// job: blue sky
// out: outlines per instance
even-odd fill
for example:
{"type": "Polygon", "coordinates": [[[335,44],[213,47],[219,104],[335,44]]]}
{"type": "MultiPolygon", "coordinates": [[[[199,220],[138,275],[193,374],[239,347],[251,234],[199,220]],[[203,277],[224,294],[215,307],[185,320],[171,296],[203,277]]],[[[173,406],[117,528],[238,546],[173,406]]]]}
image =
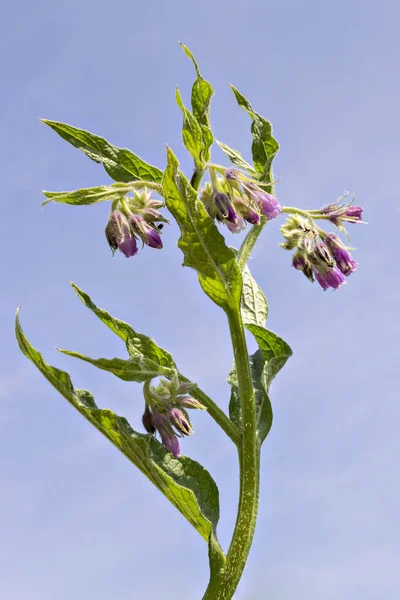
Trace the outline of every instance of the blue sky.
{"type": "MultiPolygon", "coordinates": [[[[181,369],[226,408],[229,392],[225,379],[232,359],[224,314],[201,295],[194,271],[182,268],[176,226],[165,228],[163,252],[146,249],[133,259],[110,255],[103,233],[108,211],[107,204],[84,208],[50,205],[41,211],[41,189],[61,190],[105,184],[110,180],[103,170],[38,122],[38,116],[64,121],[102,135],[164,168],[166,142],[176,151],[187,174],[192,167],[180,139],[181,116],[173,98],[176,84],[188,102],[194,70],[177,43],[182,40],[193,50],[204,74],[213,84],[212,122],[216,137],[250,157],[249,119],[237,108],[227,84],[232,83],[250,99],[256,109],[271,120],[281,147],[274,173],[281,178],[276,191],[282,204],[313,208],[336,200],[345,190],[354,191],[370,225],[351,228],[359,269],[339,292],[323,292],[290,267],[290,254],[278,247],[280,221],[267,226],[250,264],[271,305],[267,326],[289,342],[295,354],[273,385],[274,426],[264,446],[260,514],[252,553],[236,598],[287,600],[396,600],[400,589],[398,507],[400,503],[398,421],[399,293],[397,257],[400,175],[399,167],[399,5],[396,1],[280,2],[145,2],[19,1],[4,8],[0,37],[3,92],[0,99],[3,226],[3,284],[0,299],[0,575],[2,596],[8,600],[65,600],[71,597],[124,600],[160,595],[175,599],[200,598],[208,577],[205,543],[142,475],[78,415],[19,352],[12,333],[15,307],[22,303],[21,322],[28,336],[49,362],[69,371],[76,386],[92,390],[100,407],[110,407],[138,426],[142,407],[140,388],[56,352],[56,345],[96,356],[124,356],[124,346],[80,303],[67,283],[72,279],[93,297],[94,301],[172,351],[181,369]]],[[[196,434],[184,442],[184,452],[205,464],[221,487],[220,540],[226,548],[235,519],[237,475],[234,449],[205,413],[195,417],[196,434]]],[[[239,244],[241,237],[229,236],[230,244],[239,244]]],[[[213,160],[224,161],[217,149],[213,160]]]]}

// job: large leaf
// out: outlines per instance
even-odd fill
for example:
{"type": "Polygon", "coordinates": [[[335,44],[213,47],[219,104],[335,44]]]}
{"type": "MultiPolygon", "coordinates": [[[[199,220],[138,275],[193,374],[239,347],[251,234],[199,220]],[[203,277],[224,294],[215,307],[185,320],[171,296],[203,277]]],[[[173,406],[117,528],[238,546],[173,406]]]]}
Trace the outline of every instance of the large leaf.
{"type": "Polygon", "coordinates": [[[202,158],[204,162],[208,162],[210,159],[210,148],[213,142],[213,136],[210,125],[210,103],[214,92],[211,84],[202,77],[197,63],[191,51],[182,43],[180,44],[186,54],[193,62],[197,76],[192,88],[191,101],[193,113],[194,116],[200,125],[202,132],[203,145],[202,154],[202,158]]]}
{"type": "MultiPolygon", "coordinates": [[[[292,353],[287,343],[275,334],[258,325],[247,325],[247,329],[253,333],[259,346],[257,351],[249,357],[252,380],[255,394],[257,427],[257,435],[260,446],[268,434],[272,425],[273,414],[269,394],[270,385],[274,377],[284,365],[292,353]]],[[[237,379],[236,368],[234,367],[228,377],[228,381],[231,386],[231,395],[229,407],[230,419],[240,428],[242,427],[241,406],[237,379]]]]}
{"type": "Polygon", "coordinates": [[[252,276],[247,265],[246,264],[242,272],[243,284],[241,307],[242,320],[244,325],[248,325],[252,324],[264,326],[268,313],[268,306],[267,301],[261,289],[252,276]]]}
{"type": "Polygon", "coordinates": [[[233,164],[241,169],[246,170],[254,174],[254,169],[242,156],[240,152],[236,150],[231,148],[225,144],[216,140],[216,142],[223,152],[226,154],[233,164]]]}
{"type": "Polygon", "coordinates": [[[127,420],[106,409],[100,409],[96,406],[93,396],[88,391],[76,389],[67,373],[47,364],[40,353],[29,343],[21,328],[17,313],[16,322],[16,335],[19,346],[24,355],[31,360],[46,378],[64,397],[73,406],[132,462],[171,502],[197,530],[204,539],[213,541],[213,551],[223,554],[216,541],[215,531],[219,516],[219,507],[218,488],[208,472],[198,463],[186,457],[176,459],[156,440],[150,436],[139,433],[132,429],[127,420]]]}
{"type": "Polygon", "coordinates": [[[196,118],[192,114],[184,105],[178,89],[176,89],[176,101],[181,110],[183,115],[182,136],[184,144],[194,160],[196,167],[201,167],[202,163],[202,153],[203,147],[202,130],[196,118]]]}
{"type": "Polygon", "coordinates": [[[94,161],[98,163],[102,163],[108,174],[116,181],[123,182],[127,182],[135,180],[143,180],[153,182],[161,182],[163,174],[160,169],[147,163],[128,149],[115,147],[104,138],[84,130],[82,130],[60,122],[43,119],[41,120],[50,127],[64,139],[83,152],[94,161]]]}
{"type": "Polygon", "coordinates": [[[131,190],[130,186],[125,183],[118,182],[109,186],[101,186],[90,188],[84,188],[73,191],[64,191],[60,192],[44,191],[43,192],[47,199],[41,204],[43,206],[52,201],[54,202],[73,205],[91,205],[99,202],[112,200],[116,198],[122,197],[131,190]]]}
{"type": "Polygon", "coordinates": [[[255,169],[260,175],[260,181],[268,183],[273,182],[272,167],[272,162],[279,149],[279,145],[273,134],[271,123],[263,117],[254,111],[248,100],[233,86],[230,86],[240,107],[248,113],[252,120],[251,131],[253,139],[252,150],[253,161],[255,169]]]}
{"type": "Polygon", "coordinates": [[[181,231],[181,235],[178,244],[184,255],[184,265],[194,268],[198,273],[200,284],[207,295],[227,312],[230,308],[236,310],[239,306],[242,286],[241,275],[236,262],[233,250],[227,247],[213,220],[208,215],[196,192],[178,168],[178,162],[172,151],[168,148],[167,153],[168,161],[163,180],[164,193],[167,207],[176,219],[181,231]]]}

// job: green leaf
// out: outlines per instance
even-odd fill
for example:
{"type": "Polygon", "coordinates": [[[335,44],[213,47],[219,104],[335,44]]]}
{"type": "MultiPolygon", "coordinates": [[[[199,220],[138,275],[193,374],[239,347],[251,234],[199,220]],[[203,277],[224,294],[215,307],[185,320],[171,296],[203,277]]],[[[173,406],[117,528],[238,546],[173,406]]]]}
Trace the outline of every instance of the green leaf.
{"type": "Polygon", "coordinates": [[[226,154],[233,164],[241,169],[246,170],[254,174],[254,169],[242,156],[240,152],[236,150],[231,148],[225,144],[216,140],[216,142],[223,152],[226,154]]]}
{"type": "Polygon", "coordinates": [[[260,181],[268,183],[273,182],[272,165],[273,160],[279,149],[279,145],[273,134],[271,123],[263,117],[254,111],[248,100],[233,86],[230,86],[240,107],[248,113],[252,120],[251,131],[253,139],[252,150],[253,161],[255,169],[260,175],[260,181]]]}
{"type": "Polygon", "coordinates": [[[218,488],[209,473],[198,463],[186,457],[176,459],[153,437],[139,433],[133,430],[126,419],[107,409],[100,409],[96,406],[94,398],[88,391],[76,389],[67,373],[47,364],[40,353],[30,344],[22,330],[17,313],[16,322],[16,335],[19,346],[24,355],[31,360],[46,378],[64,397],[76,409],[132,462],[168,499],[196,529],[206,541],[213,540],[213,552],[218,552],[223,561],[223,552],[216,541],[215,532],[219,516],[219,505],[218,488]]]}
{"type": "Polygon", "coordinates": [[[181,44],[182,48],[187,56],[193,61],[197,76],[192,88],[191,101],[193,113],[199,124],[202,130],[203,144],[202,158],[204,162],[208,162],[210,159],[210,153],[209,149],[214,141],[213,135],[211,131],[210,120],[210,103],[214,92],[211,84],[202,77],[197,63],[191,51],[182,43],[181,44]]]}
{"type": "Polygon", "coordinates": [[[48,191],[43,191],[43,193],[47,199],[41,205],[43,206],[52,201],[58,203],[74,205],[90,205],[105,201],[109,201],[116,198],[122,197],[132,189],[124,183],[116,183],[110,186],[102,186],[90,188],[84,188],[73,191],[54,192],[48,191]]]}
{"type": "Polygon", "coordinates": [[[164,376],[170,378],[177,372],[168,367],[164,367],[149,359],[142,354],[137,354],[126,360],[118,358],[107,359],[105,358],[93,359],[78,352],[62,349],[57,349],[62,353],[79,359],[89,363],[98,368],[109,372],[121,379],[125,381],[144,382],[160,376],[164,376]]]}
{"type": "MultiPolygon", "coordinates": [[[[273,417],[272,408],[269,396],[269,388],[273,379],[293,353],[287,343],[275,334],[258,325],[252,325],[246,325],[247,329],[252,332],[259,346],[257,351],[249,357],[250,367],[256,404],[257,434],[259,445],[263,443],[271,428],[273,417]]],[[[241,429],[242,425],[241,418],[241,406],[235,365],[228,377],[228,382],[231,386],[231,394],[229,408],[230,419],[241,429]]]]}
{"type": "Polygon", "coordinates": [[[49,126],[64,139],[83,152],[94,161],[98,163],[102,163],[106,171],[114,181],[125,182],[129,182],[135,180],[142,180],[159,183],[162,179],[163,174],[161,170],[145,162],[139,157],[127,149],[115,147],[104,138],[84,130],[78,129],[67,124],[50,120],[42,119],[42,122],[49,126]]]}
{"type": "Polygon", "coordinates": [[[242,320],[244,325],[248,325],[252,324],[264,326],[268,313],[268,306],[267,301],[261,289],[252,276],[247,265],[246,264],[242,272],[243,284],[241,307],[242,320]]]}
{"type": "Polygon", "coordinates": [[[183,265],[194,268],[198,273],[200,283],[204,291],[212,300],[226,311],[230,309],[237,310],[240,304],[242,281],[233,250],[227,247],[213,220],[208,215],[196,192],[178,168],[178,162],[172,151],[168,147],[167,151],[168,161],[163,180],[163,184],[167,207],[175,218],[181,230],[181,235],[178,244],[184,255],[183,265]]]}
{"type": "Polygon", "coordinates": [[[247,328],[254,336],[265,361],[265,374],[268,391],[270,385],[273,379],[285,364],[292,353],[290,346],[281,338],[272,332],[267,330],[263,327],[255,324],[246,325],[247,328]]]}
{"type": "Polygon", "coordinates": [[[181,109],[183,116],[182,136],[184,144],[194,160],[196,167],[200,167],[203,163],[202,158],[203,142],[202,135],[202,131],[200,126],[196,119],[188,109],[184,105],[178,89],[177,87],[176,92],[176,100],[178,105],[181,109]]]}
{"type": "Polygon", "coordinates": [[[84,305],[88,308],[112,331],[125,342],[129,354],[132,359],[139,362],[143,359],[147,359],[162,367],[176,371],[176,366],[173,357],[169,352],[158,346],[154,340],[145,335],[136,332],[130,325],[125,322],[115,318],[103,309],[97,307],[86,293],[73,283],[70,283],[84,305]]]}

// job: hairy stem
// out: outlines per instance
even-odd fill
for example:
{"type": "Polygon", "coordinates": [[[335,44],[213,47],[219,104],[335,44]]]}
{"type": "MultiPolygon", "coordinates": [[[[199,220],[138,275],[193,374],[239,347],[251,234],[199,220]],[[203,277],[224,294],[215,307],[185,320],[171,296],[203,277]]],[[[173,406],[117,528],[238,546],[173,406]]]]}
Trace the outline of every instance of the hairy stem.
{"type": "Polygon", "coordinates": [[[264,217],[259,225],[255,225],[250,229],[243,242],[239,250],[237,257],[237,261],[240,271],[243,271],[243,269],[247,263],[256,242],[263,228],[267,221],[264,217]]]}
{"type": "Polygon", "coordinates": [[[223,569],[211,580],[202,600],[231,600],[242,575],[248,556],[252,542],[255,528],[258,505],[259,475],[259,451],[256,436],[256,409],[247,348],[242,320],[239,311],[234,311],[228,316],[237,374],[238,384],[241,402],[243,427],[242,442],[238,448],[239,452],[240,474],[240,494],[238,511],[236,523],[231,543],[227,555],[226,563],[223,569]]]}
{"type": "MultiPolygon", "coordinates": [[[[208,395],[203,392],[200,388],[197,387],[190,391],[191,396],[196,399],[207,408],[209,414],[237,446],[239,446],[241,442],[241,434],[235,424],[230,419],[208,395]]],[[[181,382],[189,382],[190,380],[180,374],[179,378],[181,382]]]]}

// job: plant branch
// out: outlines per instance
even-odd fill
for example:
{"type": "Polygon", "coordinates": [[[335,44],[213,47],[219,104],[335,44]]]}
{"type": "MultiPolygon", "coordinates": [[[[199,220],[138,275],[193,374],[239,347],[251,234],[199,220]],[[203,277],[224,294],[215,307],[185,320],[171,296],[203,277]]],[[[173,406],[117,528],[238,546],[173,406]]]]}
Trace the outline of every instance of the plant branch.
{"type": "MultiPolygon", "coordinates": [[[[209,414],[223,430],[234,443],[239,447],[241,443],[241,435],[237,427],[210,397],[204,392],[200,388],[196,387],[190,393],[193,397],[203,404],[207,409],[209,414]]],[[[189,382],[191,381],[182,375],[178,375],[181,382],[189,382]]]]}

